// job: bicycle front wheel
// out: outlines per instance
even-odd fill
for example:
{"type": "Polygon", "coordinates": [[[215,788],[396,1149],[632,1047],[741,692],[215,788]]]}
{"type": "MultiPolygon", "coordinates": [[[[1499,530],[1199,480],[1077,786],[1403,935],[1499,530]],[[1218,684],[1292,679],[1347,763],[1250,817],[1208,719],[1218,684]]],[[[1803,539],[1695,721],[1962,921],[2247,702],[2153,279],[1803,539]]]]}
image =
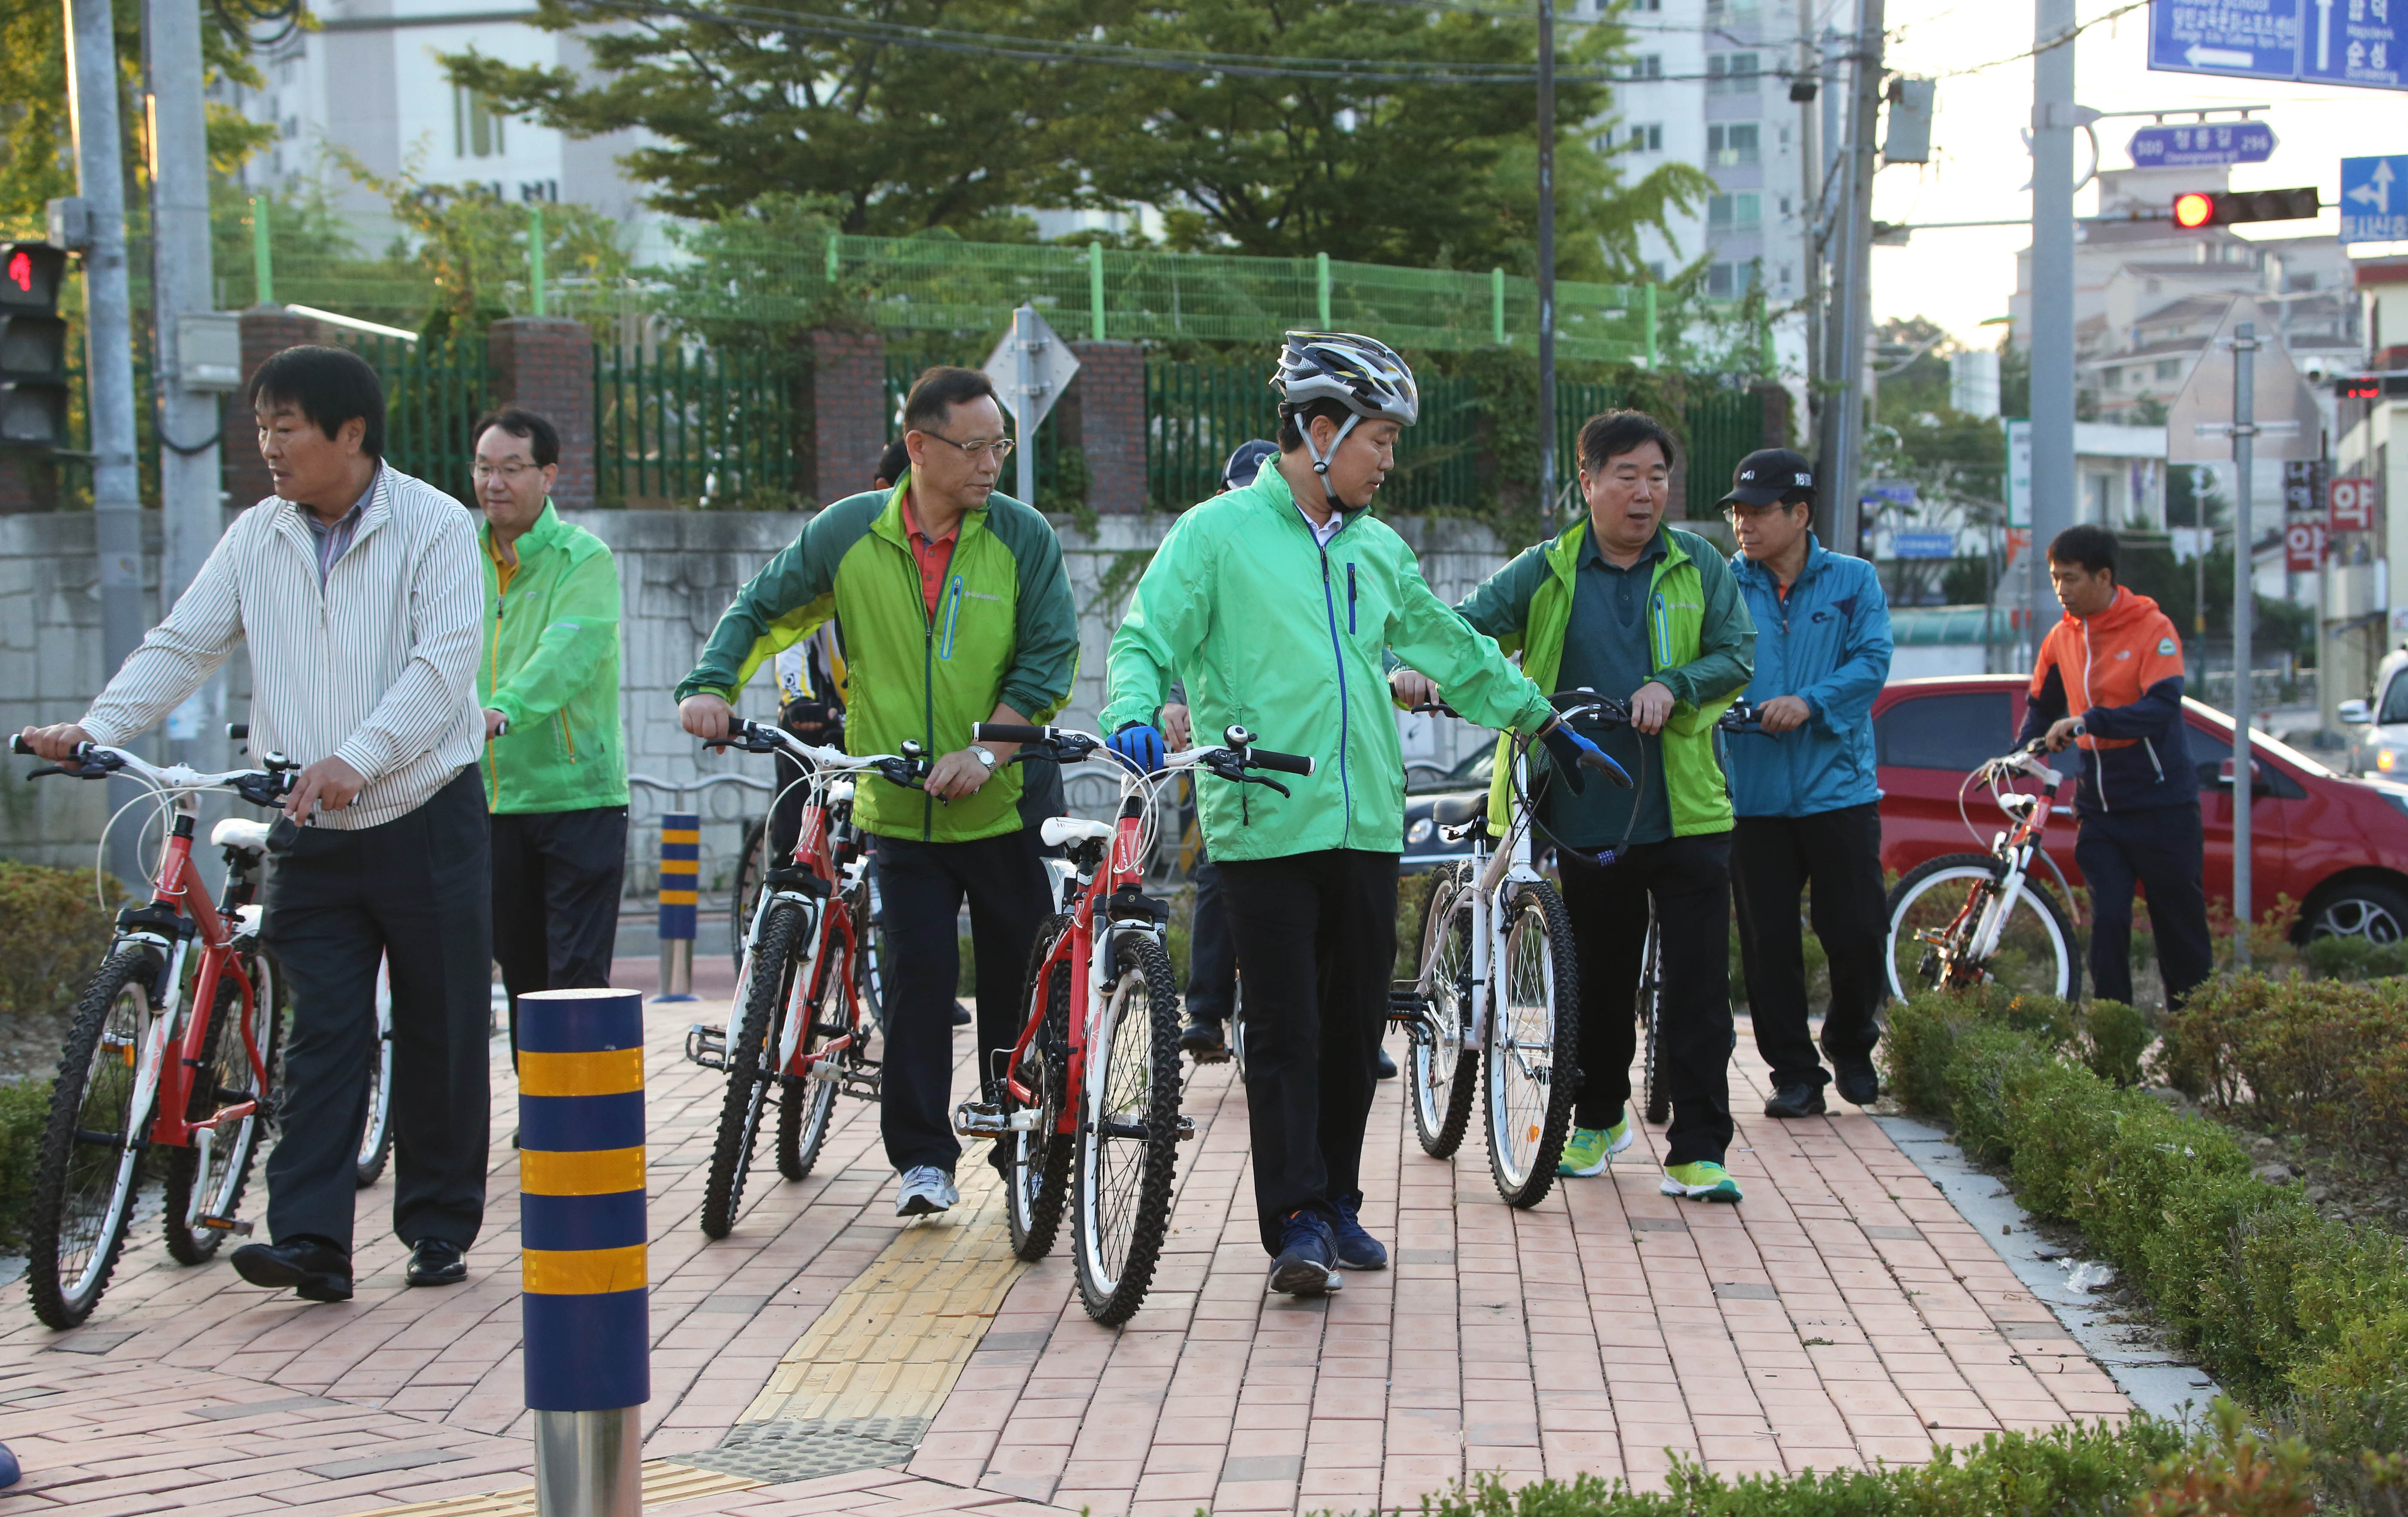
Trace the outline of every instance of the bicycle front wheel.
{"type": "Polygon", "coordinates": [[[1578,968],[1568,914],[1553,884],[1540,881],[1520,886],[1511,900],[1497,1009],[1487,1036],[1488,1138],[1493,1181],[1509,1206],[1533,1207],[1552,1187],[1577,1091],[1578,968]]]}
{"type": "Polygon", "coordinates": [[[1664,1000],[1661,956],[1661,924],[1652,915],[1645,943],[1637,1009],[1643,1034],[1643,1109],[1645,1122],[1661,1126],[1670,1120],[1669,1084],[1663,1068],[1660,1038],[1664,1000]]]}
{"type": "Polygon", "coordinates": [[[1139,1309],[1149,1289],[1170,1212],[1179,1115],[1178,1002],[1171,966],[1161,945],[1149,937],[1124,933],[1115,937],[1113,992],[1095,1018],[1085,1052],[1076,1166],[1074,1256],[1082,1304],[1091,1318],[1107,1326],[1124,1323],[1139,1309]]]}
{"type": "Polygon", "coordinates": [[[1410,1099],[1417,1139],[1427,1154],[1443,1159],[1455,1154],[1467,1130],[1477,1089],[1478,1061],[1465,1057],[1465,1038],[1470,1028],[1473,995],[1470,911],[1465,895],[1473,881],[1469,865],[1448,865],[1440,870],[1426,902],[1421,935],[1421,969],[1431,1023],[1427,1038],[1417,1037],[1410,1047],[1410,1099]]]}
{"type": "MultiPolygon", "coordinates": [[[[1019,1080],[1035,1093],[1034,1128],[1010,1130],[1002,1139],[1006,1153],[1007,1220],[1014,1255],[1030,1263],[1047,1256],[1054,1244],[1067,1196],[1073,1139],[1056,1130],[1068,1103],[1068,1066],[1071,966],[1068,961],[1047,963],[1061,937],[1073,924],[1069,915],[1055,915],[1040,925],[1024,982],[1023,1003],[1027,1018],[1041,1019],[1039,1033],[1020,1062],[1019,1080]]],[[[997,1104],[1008,1116],[1028,1109],[998,1092],[997,1104]]]]}
{"type": "Polygon", "coordinates": [[[1907,874],[1888,895],[1887,961],[1890,993],[1901,1001],[1928,989],[1997,983],[2020,992],[2073,999],[2078,993],[2082,969],[2071,918],[2047,886],[2027,877],[2005,910],[1995,949],[1978,963],[1974,938],[1985,913],[1997,906],[2000,866],[1991,855],[1968,852],[1932,859],[1907,874]]]}
{"type": "Polygon", "coordinates": [[[377,993],[379,1018],[379,1042],[372,1056],[367,1109],[355,1166],[355,1182],[361,1189],[374,1184],[386,1167],[393,1145],[392,1109],[393,1052],[389,965],[380,965],[377,993]]]}
{"type": "Polygon", "coordinates": [[[741,973],[744,949],[755,897],[767,870],[767,820],[758,818],[748,823],[736,861],[729,908],[731,958],[737,972],[741,973]]]}
{"type": "Polygon", "coordinates": [[[738,1007],[741,1019],[725,1050],[728,1079],[700,1219],[702,1231],[714,1240],[727,1236],[739,1210],[765,1107],[779,1072],[774,1066],[783,1016],[794,992],[799,953],[808,921],[801,908],[788,901],[770,905],[738,1007]]]}
{"type": "Polygon", "coordinates": [[[72,1328],[85,1320],[98,1301],[120,1256],[133,1209],[141,1151],[155,1098],[136,1099],[143,1040],[154,1010],[150,989],[158,966],[150,951],[138,945],[122,948],[105,961],[77,1007],[52,1088],[50,1109],[36,1156],[29,1234],[27,1281],[35,1312],[53,1329],[72,1328]]]}
{"type": "Polygon", "coordinates": [[[254,990],[248,1009],[231,976],[222,979],[188,1108],[191,1122],[208,1121],[228,1107],[255,1102],[252,1113],[195,1133],[192,1145],[170,1151],[164,1195],[165,1227],[168,1252],[180,1263],[197,1266],[212,1256],[229,1232],[264,1139],[271,1130],[280,1093],[281,1002],[273,960],[262,952],[243,962],[254,990]],[[267,1076],[264,1083],[251,1061],[254,1047],[267,1076]]]}

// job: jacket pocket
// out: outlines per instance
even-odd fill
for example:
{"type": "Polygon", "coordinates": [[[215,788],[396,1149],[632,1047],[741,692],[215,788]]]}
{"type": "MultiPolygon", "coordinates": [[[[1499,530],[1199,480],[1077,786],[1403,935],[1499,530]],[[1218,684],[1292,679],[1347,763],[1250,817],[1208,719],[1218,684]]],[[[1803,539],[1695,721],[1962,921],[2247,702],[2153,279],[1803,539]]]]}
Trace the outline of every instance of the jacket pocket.
{"type": "Polygon", "coordinates": [[[563,751],[566,762],[573,765],[579,762],[577,750],[566,706],[555,712],[555,720],[560,735],[563,751]]]}

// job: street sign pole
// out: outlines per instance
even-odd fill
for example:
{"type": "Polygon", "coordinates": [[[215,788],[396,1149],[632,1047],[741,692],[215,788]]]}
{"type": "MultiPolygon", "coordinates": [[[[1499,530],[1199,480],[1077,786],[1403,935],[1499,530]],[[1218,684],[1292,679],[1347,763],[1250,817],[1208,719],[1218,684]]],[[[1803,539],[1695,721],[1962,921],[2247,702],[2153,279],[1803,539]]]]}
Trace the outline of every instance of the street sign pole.
{"type": "Polygon", "coordinates": [[[2231,713],[2234,723],[2231,833],[2236,967],[2246,968],[2250,963],[2249,926],[2254,919],[2251,871],[2251,814],[2254,799],[2250,735],[2252,694],[2250,678],[2253,634],[2252,518],[2255,423],[2254,387],[2257,342],[2254,322],[2242,322],[2235,328],[2233,349],[2235,365],[2231,450],[2236,468],[2235,553],[2232,624],[2235,689],[2231,713]]]}
{"type": "Polygon", "coordinates": [[[1035,506],[1035,423],[1029,419],[1037,417],[1033,325],[1036,313],[1033,307],[1025,305],[1015,309],[1013,334],[1016,384],[1019,404],[1015,407],[1016,429],[1018,433],[1017,497],[1025,504],[1035,506]]]}
{"type": "Polygon", "coordinates": [[[2074,448],[2075,403],[2074,157],[2075,0],[2038,0],[2032,127],[2032,198],[2030,421],[2031,480],[2030,549],[2026,567],[2026,637],[2036,647],[2051,595],[2047,566],[2047,546],[2070,524],[2076,484],[2074,448]]]}
{"type": "Polygon", "coordinates": [[[1554,138],[1555,135],[1554,46],[1554,0],[1538,0],[1537,74],[1537,140],[1539,188],[1537,264],[1540,479],[1539,518],[1541,534],[1553,535],[1558,474],[1555,411],[1554,138]]]}
{"type": "Polygon", "coordinates": [[[1831,426],[1832,452],[1824,469],[1833,550],[1852,556],[1862,551],[1859,492],[1866,418],[1870,336],[1870,278],[1872,185],[1883,80],[1885,0],[1860,0],[1859,26],[1853,51],[1847,196],[1841,231],[1842,254],[1837,261],[1839,321],[1832,341],[1838,412],[1831,426]]]}

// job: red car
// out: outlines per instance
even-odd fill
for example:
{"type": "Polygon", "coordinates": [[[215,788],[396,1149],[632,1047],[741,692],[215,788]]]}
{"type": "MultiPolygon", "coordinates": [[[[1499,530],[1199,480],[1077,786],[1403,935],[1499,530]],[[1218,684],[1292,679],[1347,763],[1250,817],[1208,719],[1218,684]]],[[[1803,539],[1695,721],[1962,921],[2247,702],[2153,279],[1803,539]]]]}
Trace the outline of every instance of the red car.
{"type": "MultiPolygon", "coordinates": [[[[2253,732],[2253,915],[2263,915],[2283,894],[2302,905],[2296,936],[2360,935],[2387,943],[2408,936],[2408,784],[2345,777],[2262,733],[2253,732]]],[[[2019,675],[1898,680],[1885,687],[1874,707],[1884,866],[1900,874],[1939,854],[1986,851],[2004,820],[1985,790],[1970,790],[1961,818],[1957,797],[1968,774],[1985,760],[2010,751],[2024,715],[2028,680],[2019,675]]],[[[2211,901],[2231,898],[2232,723],[2229,715],[2192,700],[2186,702],[2188,747],[2200,774],[2205,891],[2211,901]]],[[[2079,885],[2069,782],[2047,837],[2047,851],[2070,880],[2079,885]]]]}

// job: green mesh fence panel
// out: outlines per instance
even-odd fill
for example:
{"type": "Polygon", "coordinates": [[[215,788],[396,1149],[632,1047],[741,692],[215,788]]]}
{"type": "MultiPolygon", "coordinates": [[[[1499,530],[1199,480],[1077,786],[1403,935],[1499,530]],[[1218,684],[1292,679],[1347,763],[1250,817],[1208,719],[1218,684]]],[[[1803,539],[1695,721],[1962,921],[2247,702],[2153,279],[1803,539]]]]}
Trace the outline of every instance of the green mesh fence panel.
{"type": "Polygon", "coordinates": [[[741,350],[608,348],[595,349],[595,429],[597,461],[597,500],[606,507],[669,508],[674,507],[789,509],[810,487],[799,473],[805,422],[796,404],[791,369],[775,355],[741,350]]]}
{"type": "Polygon", "coordinates": [[[397,469],[422,479],[471,506],[475,497],[469,472],[473,441],[470,433],[475,418],[489,407],[490,379],[483,334],[455,338],[411,341],[342,331],[336,339],[361,355],[377,370],[387,396],[384,458],[397,469]]]}
{"type": "Polygon", "coordinates": [[[1702,518],[1715,515],[1713,503],[1728,489],[1741,458],[1763,446],[1763,403],[1758,396],[1742,391],[1714,391],[1691,401],[1686,408],[1689,451],[1687,503],[1689,517],[1702,518]]]}

